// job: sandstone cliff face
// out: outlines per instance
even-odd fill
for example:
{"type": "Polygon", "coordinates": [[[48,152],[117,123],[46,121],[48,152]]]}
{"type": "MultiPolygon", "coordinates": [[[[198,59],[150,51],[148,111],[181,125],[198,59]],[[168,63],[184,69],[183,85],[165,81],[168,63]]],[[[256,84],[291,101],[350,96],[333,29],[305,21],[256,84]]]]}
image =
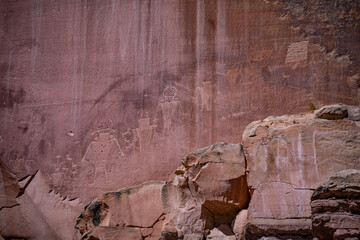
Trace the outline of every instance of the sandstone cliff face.
{"type": "MultiPolygon", "coordinates": [[[[186,153],[219,142],[241,142],[241,133],[250,122],[272,115],[295,114],[339,102],[354,105],[360,105],[360,2],[355,0],[319,0],[314,2],[294,0],[155,0],[118,1],[114,0],[22,0],[12,1],[0,0],[0,159],[13,174],[13,180],[7,179],[1,190],[7,193],[1,198],[0,209],[7,211],[19,201],[16,179],[22,179],[39,170],[47,188],[41,195],[57,196],[54,204],[62,201],[63,196],[83,202],[88,202],[103,193],[153,180],[168,180],[168,173],[180,165],[182,156],[186,153]],[[44,193],[52,188],[50,195],[44,193]]],[[[357,132],[351,110],[342,108],[318,113],[320,118],[340,119],[335,121],[318,120],[291,124],[291,117],[284,117],[289,128],[278,127],[275,131],[285,131],[283,139],[273,132],[269,138],[257,136],[248,141],[252,145],[257,138],[263,141],[249,156],[249,172],[248,184],[252,187],[254,199],[270,199],[275,197],[267,189],[262,196],[256,189],[278,188],[283,193],[292,192],[291,197],[284,197],[289,204],[307,198],[309,194],[325,177],[345,168],[352,168],[358,154],[357,132]]],[[[301,201],[302,211],[272,206],[278,211],[274,215],[282,221],[283,216],[300,214],[308,220],[308,205],[301,201]]],[[[208,171],[195,180],[204,188],[204,177],[213,174],[215,164],[209,164],[208,171]]],[[[260,214],[248,209],[249,218],[255,217],[258,222],[260,214]]],[[[40,207],[52,208],[43,201],[35,203],[40,207]]],[[[211,236],[215,238],[222,234],[214,230],[211,236]]],[[[58,226],[55,220],[48,221],[51,226],[58,226]]],[[[95,232],[99,235],[105,227],[99,227],[95,232]]],[[[281,125],[283,120],[276,120],[274,124],[281,125]]]]}
{"type": "Polygon", "coordinates": [[[186,153],[219,142],[241,142],[241,134],[249,122],[272,115],[292,114],[334,103],[359,104],[360,59],[359,1],[341,0],[334,1],[260,0],[198,0],[136,0],[130,1],[96,0],[62,0],[54,1],[34,0],[2,1],[0,8],[0,158],[20,179],[40,169],[49,186],[62,195],[89,201],[102,193],[152,180],[166,180],[168,173],[180,165],[182,156],[186,153]]]}
{"type": "MultiPolygon", "coordinates": [[[[344,239],[348,237],[358,237],[360,226],[358,215],[359,209],[358,179],[360,152],[360,107],[339,104],[324,107],[313,113],[269,118],[251,123],[246,129],[243,135],[243,145],[219,143],[190,153],[183,158],[182,165],[173,172],[168,180],[162,187],[161,193],[164,215],[159,223],[162,227],[158,239],[292,239],[312,239],[316,237],[320,239],[344,239]],[[331,177],[329,181],[317,187],[322,181],[344,169],[350,169],[331,177]]],[[[103,209],[104,216],[100,215],[101,222],[106,222],[107,209],[103,209]]],[[[79,219],[87,219],[84,213],[79,219]]],[[[94,228],[96,233],[101,229],[94,228]]],[[[92,234],[93,229],[87,234],[92,234]]],[[[91,203],[87,208],[91,208],[91,203]]]]}
{"type": "Polygon", "coordinates": [[[269,118],[251,123],[246,129],[243,135],[243,145],[239,144],[218,143],[187,154],[182,160],[182,164],[170,174],[167,182],[158,181],[146,182],[136,186],[102,194],[85,206],[84,210],[79,216],[80,208],[85,204],[76,199],[69,200],[50,190],[40,170],[18,181],[5,165],[0,162],[1,177],[0,192],[1,205],[0,214],[0,235],[6,239],[12,238],[37,239],[82,239],[86,240],[123,239],[169,240],[182,239],[225,239],[229,240],[262,239],[342,239],[359,237],[360,230],[359,211],[360,107],[338,104],[321,108],[314,113],[269,118]],[[73,228],[77,216],[76,226],[80,234],[73,228]]]}

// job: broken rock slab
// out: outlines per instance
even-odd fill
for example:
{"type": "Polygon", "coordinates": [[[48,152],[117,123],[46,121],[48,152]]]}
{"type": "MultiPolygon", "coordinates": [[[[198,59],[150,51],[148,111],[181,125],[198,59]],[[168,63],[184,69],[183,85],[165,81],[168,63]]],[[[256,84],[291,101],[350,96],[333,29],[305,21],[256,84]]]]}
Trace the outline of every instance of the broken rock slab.
{"type": "Polygon", "coordinates": [[[162,190],[163,204],[166,215],[165,224],[163,231],[163,235],[169,234],[166,229],[175,229],[176,233],[172,232],[172,236],[176,236],[180,238],[191,235],[205,236],[207,231],[224,224],[230,226],[239,211],[247,207],[249,202],[250,196],[246,180],[246,163],[242,146],[239,144],[218,143],[193,152],[184,157],[182,166],[175,170],[170,179],[164,186],[162,190]]]}
{"type": "Polygon", "coordinates": [[[143,240],[143,238],[140,231],[140,228],[126,227],[109,227],[97,226],[92,229],[85,234],[82,238],[84,240],[131,240],[143,240]]]}
{"type": "Polygon", "coordinates": [[[312,228],[313,236],[320,240],[331,239],[360,239],[360,170],[349,169],[348,170],[344,170],[332,176],[321,184],[319,186],[314,192],[311,198],[312,222],[312,228]]]}
{"type": "Polygon", "coordinates": [[[256,219],[249,219],[246,228],[245,235],[245,239],[249,240],[266,239],[281,239],[312,240],[313,238],[311,235],[311,219],[276,219],[258,218],[256,219]]]}
{"type": "Polygon", "coordinates": [[[308,202],[313,191],[305,189],[299,189],[292,184],[280,182],[264,182],[255,189],[252,196],[248,210],[248,220],[246,226],[246,239],[257,239],[263,237],[280,237],[284,235],[290,238],[295,238],[299,235],[301,235],[303,239],[311,238],[311,215],[310,206],[308,202]]]}
{"type": "Polygon", "coordinates": [[[84,234],[97,226],[112,227],[122,226],[139,228],[140,234],[141,235],[140,228],[152,228],[159,219],[163,213],[161,190],[164,184],[162,181],[155,181],[151,182],[146,182],[140,185],[129,188],[125,188],[115,192],[108,192],[101,195],[96,199],[87,205],[84,210],[78,218],[76,224],[76,228],[78,228],[81,234],[84,234]]]}
{"type": "Polygon", "coordinates": [[[325,119],[330,120],[344,119],[348,119],[352,121],[360,121],[360,108],[356,106],[351,106],[343,104],[335,104],[333,105],[325,106],[314,112],[314,117],[317,118],[325,119]]]}

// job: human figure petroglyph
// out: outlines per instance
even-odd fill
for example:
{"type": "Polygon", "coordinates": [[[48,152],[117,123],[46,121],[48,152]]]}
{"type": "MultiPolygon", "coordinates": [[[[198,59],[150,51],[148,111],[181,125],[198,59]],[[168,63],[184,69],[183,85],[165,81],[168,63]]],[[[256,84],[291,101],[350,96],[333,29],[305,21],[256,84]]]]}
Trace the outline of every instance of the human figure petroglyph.
{"type": "Polygon", "coordinates": [[[134,129],[133,130],[134,135],[135,135],[139,142],[140,150],[140,154],[143,154],[148,148],[151,144],[151,141],[153,137],[155,134],[155,127],[156,129],[157,125],[151,125],[150,122],[150,118],[148,117],[148,113],[144,113],[142,117],[138,120],[139,126],[138,128],[134,129]]]}
{"type": "Polygon", "coordinates": [[[127,154],[133,151],[136,147],[136,133],[129,128],[128,128],[126,132],[122,133],[122,135],[124,143],[125,148],[124,150],[126,154],[127,154]]]}
{"type": "Polygon", "coordinates": [[[212,99],[216,96],[213,96],[215,92],[216,94],[216,88],[214,84],[213,85],[211,81],[203,81],[201,87],[197,87],[195,93],[195,100],[198,99],[202,100],[201,101],[201,108],[200,106],[201,111],[205,111],[203,110],[210,111],[212,108],[212,99]]]}
{"type": "Polygon", "coordinates": [[[86,151],[85,155],[81,161],[83,166],[88,169],[87,173],[93,175],[91,183],[99,182],[98,183],[109,181],[108,176],[113,170],[114,165],[118,159],[126,156],[122,151],[118,142],[113,136],[112,133],[116,130],[113,130],[112,125],[113,125],[111,120],[107,120],[105,121],[101,121],[98,125],[98,129],[92,135],[96,135],[94,141],[92,141],[86,151]],[[88,168],[88,164],[93,165],[92,170],[88,168]]]}
{"type": "Polygon", "coordinates": [[[171,86],[166,88],[165,88],[163,92],[163,96],[159,103],[158,108],[156,112],[155,120],[153,120],[157,123],[159,119],[158,118],[160,114],[162,114],[163,128],[167,133],[173,126],[173,120],[176,114],[176,112],[180,112],[180,116],[181,115],[180,102],[176,97],[177,93],[177,89],[175,87],[171,86]]]}

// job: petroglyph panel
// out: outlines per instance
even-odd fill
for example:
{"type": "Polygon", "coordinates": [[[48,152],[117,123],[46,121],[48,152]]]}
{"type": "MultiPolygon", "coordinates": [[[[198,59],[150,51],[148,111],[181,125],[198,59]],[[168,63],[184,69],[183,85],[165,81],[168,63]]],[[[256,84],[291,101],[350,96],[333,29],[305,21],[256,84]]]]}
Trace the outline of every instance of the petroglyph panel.
{"type": "MultiPolygon", "coordinates": [[[[148,180],[165,180],[170,172],[179,165],[184,153],[221,141],[237,143],[241,141],[241,133],[250,122],[271,115],[280,115],[309,111],[309,101],[317,107],[334,102],[359,104],[358,85],[354,79],[350,85],[346,79],[357,74],[360,56],[358,8],[352,2],[350,12],[343,6],[326,6],[332,9],[326,13],[331,24],[322,23],[324,11],[324,1],[313,3],[301,1],[292,6],[288,1],[263,1],[259,0],[193,1],[184,0],[164,1],[100,1],[3,1],[0,10],[0,49],[0,158],[20,179],[40,168],[48,184],[64,196],[81,197],[82,202],[102,192],[129,186],[148,180]],[[352,64],[343,64],[325,56],[335,49],[337,54],[348,55],[352,64]],[[312,21],[304,21],[304,13],[312,21]],[[100,124],[105,119],[111,120],[100,124]]],[[[285,156],[293,160],[300,156],[298,148],[310,148],[308,142],[301,140],[301,146],[293,143],[300,136],[294,135],[291,140],[279,139],[279,154],[259,145],[259,154],[266,151],[275,156],[273,164],[281,169],[285,156]]],[[[308,155],[301,159],[311,166],[314,156],[308,155]]]]}
{"type": "Polygon", "coordinates": [[[298,42],[292,43],[290,44],[287,50],[287,53],[285,61],[286,65],[288,63],[293,63],[297,62],[306,61],[307,60],[308,50],[308,41],[300,41],[302,42],[298,42]]]}

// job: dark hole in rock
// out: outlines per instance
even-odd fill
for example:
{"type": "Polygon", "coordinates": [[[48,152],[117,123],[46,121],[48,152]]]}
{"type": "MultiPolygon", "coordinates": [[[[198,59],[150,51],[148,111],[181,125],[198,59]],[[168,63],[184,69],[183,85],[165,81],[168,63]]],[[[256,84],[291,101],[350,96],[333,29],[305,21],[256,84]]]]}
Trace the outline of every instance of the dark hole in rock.
{"type": "Polygon", "coordinates": [[[230,186],[226,192],[225,195],[226,202],[230,202],[234,204],[240,208],[238,209],[243,209],[247,208],[250,201],[250,195],[249,190],[246,179],[246,176],[241,176],[241,177],[233,179],[227,181],[230,185],[230,186]]]}
{"type": "Polygon", "coordinates": [[[209,201],[207,200],[202,204],[201,213],[201,219],[205,220],[205,229],[212,229],[219,226],[224,224],[230,226],[232,222],[238,213],[241,209],[237,206],[235,204],[223,202],[222,201],[214,200],[209,201]]]}

